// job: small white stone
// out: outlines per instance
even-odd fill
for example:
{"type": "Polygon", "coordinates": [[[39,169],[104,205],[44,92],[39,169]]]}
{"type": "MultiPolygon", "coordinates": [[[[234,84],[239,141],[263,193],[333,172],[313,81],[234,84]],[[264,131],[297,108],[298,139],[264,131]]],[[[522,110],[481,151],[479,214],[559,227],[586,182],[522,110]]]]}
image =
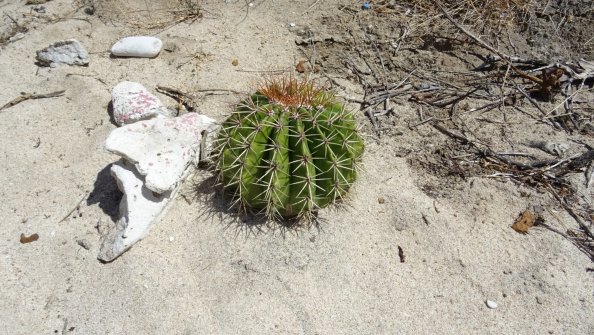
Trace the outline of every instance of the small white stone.
{"type": "Polygon", "coordinates": [[[296,25],[296,24],[292,22],[290,23],[289,24],[290,27],[295,27],[296,25]]]}
{"type": "Polygon", "coordinates": [[[169,236],[169,241],[172,242],[174,241],[174,237],[173,236],[169,236]]]}
{"type": "Polygon", "coordinates": [[[251,2],[247,5],[250,7],[253,7],[254,5],[255,4],[251,2]]]}
{"type": "Polygon", "coordinates": [[[24,34],[19,32],[20,33],[15,34],[14,36],[10,37],[9,42],[14,42],[19,40],[25,37],[25,35],[24,34]]]}
{"type": "Polygon", "coordinates": [[[528,144],[531,147],[540,149],[550,154],[558,157],[562,157],[569,148],[569,145],[565,143],[553,141],[546,141],[538,140],[536,141],[529,141],[528,144]]]}
{"type": "Polygon", "coordinates": [[[486,300],[486,304],[488,308],[492,309],[496,309],[498,306],[498,304],[494,301],[490,300],[486,300]]]}
{"type": "Polygon", "coordinates": [[[157,56],[161,50],[163,44],[161,40],[155,37],[147,36],[132,36],[130,37],[125,37],[114,44],[111,49],[111,53],[115,56],[124,57],[136,57],[151,58],[157,56]]]}
{"type": "Polygon", "coordinates": [[[138,83],[128,81],[124,81],[115,86],[112,91],[112,102],[114,121],[120,126],[138,121],[152,118],[159,115],[167,115],[167,111],[159,99],[153,95],[142,85],[138,83]]]}

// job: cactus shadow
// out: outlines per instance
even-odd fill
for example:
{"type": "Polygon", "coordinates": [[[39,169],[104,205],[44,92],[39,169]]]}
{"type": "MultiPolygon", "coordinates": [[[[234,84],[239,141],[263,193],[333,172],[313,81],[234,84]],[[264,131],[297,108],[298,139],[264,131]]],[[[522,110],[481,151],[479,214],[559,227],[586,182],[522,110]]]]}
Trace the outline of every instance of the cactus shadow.
{"type": "Polygon", "coordinates": [[[209,176],[197,180],[195,179],[191,181],[189,193],[184,195],[185,198],[190,197],[194,200],[198,200],[207,205],[199,217],[209,219],[220,223],[225,230],[232,230],[236,236],[254,237],[263,234],[271,234],[283,236],[287,234],[297,234],[313,227],[319,228],[319,220],[317,217],[307,221],[297,218],[288,219],[276,218],[271,219],[265,213],[252,211],[234,204],[236,199],[218,183],[217,177],[214,173],[209,176]]]}

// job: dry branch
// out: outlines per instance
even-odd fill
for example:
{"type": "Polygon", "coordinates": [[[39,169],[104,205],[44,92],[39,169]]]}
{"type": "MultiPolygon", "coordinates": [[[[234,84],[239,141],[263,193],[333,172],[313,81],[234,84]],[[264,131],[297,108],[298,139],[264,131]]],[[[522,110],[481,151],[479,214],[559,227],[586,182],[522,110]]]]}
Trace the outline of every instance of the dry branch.
{"type": "Polygon", "coordinates": [[[9,108],[22,102],[31,99],[36,99],[51,98],[60,96],[64,94],[66,90],[59,90],[61,91],[50,92],[52,93],[41,94],[27,93],[23,93],[18,97],[12,100],[6,104],[1,107],[0,108],[0,112],[1,112],[5,109],[9,108]]]}

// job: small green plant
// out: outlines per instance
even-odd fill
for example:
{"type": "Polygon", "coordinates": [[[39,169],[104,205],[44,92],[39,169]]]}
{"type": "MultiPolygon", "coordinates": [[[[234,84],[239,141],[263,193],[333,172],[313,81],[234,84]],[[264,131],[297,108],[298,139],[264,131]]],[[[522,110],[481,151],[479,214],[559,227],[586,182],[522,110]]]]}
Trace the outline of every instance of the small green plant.
{"type": "Polygon", "coordinates": [[[335,96],[312,81],[283,77],[266,81],[255,94],[243,101],[223,124],[217,139],[217,157],[216,162],[220,180],[225,188],[230,191],[240,206],[245,209],[253,209],[267,213],[267,217],[298,218],[306,217],[310,220],[316,211],[344,197],[357,175],[357,166],[364,149],[364,143],[358,133],[353,114],[337,101],[335,96]]]}

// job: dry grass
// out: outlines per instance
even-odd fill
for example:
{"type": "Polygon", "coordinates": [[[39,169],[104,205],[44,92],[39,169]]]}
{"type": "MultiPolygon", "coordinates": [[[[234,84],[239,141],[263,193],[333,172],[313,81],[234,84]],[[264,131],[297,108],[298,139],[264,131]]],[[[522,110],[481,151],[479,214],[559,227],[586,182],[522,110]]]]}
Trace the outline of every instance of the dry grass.
{"type": "MultiPolygon", "coordinates": [[[[490,38],[498,36],[507,29],[522,29],[531,19],[531,13],[535,10],[536,2],[532,0],[466,0],[460,1],[447,0],[439,2],[458,20],[480,34],[490,38]]],[[[433,0],[414,0],[402,1],[386,0],[373,3],[372,11],[379,15],[405,15],[411,23],[410,25],[420,29],[426,27],[430,31],[436,32],[436,28],[448,28],[434,19],[440,16],[440,12],[433,0]]]]}
{"type": "Polygon", "coordinates": [[[166,0],[142,1],[107,0],[101,1],[85,0],[97,10],[97,15],[107,24],[121,25],[121,24],[140,29],[163,29],[182,22],[192,22],[202,17],[203,13],[198,0],[178,0],[170,1],[166,0]]]}
{"type": "Polygon", "coordinates": [[[430,125],[456,142],[438,143],[440,154],[424,153],[413,159],[421,166],[435,164],[436,168],[426,170],[441,177],[474,175],[509,180],[551,194],[557,201],[555,205],[567,211],[576,220],[569,232],[555,231],[570,240],[594,260],[594,239],[589,198],[581,196],[575,176],[586,170],[583,157],[591,158],[594,148],[584,147],[576,157],[548,161],[519,151],[517,143],[507,137],[511,133],[551,131],[540,130],[542,125],[549,125],[558,136],[578,134],[592,122],[592,85],[594,77],[586,65],[574,64],[573,59],[589,58],[580,48],[579,35],[572,31],[587,31],[587,17],[580,8],[566,2],[538,2],[531,0],[420,0],[398,1],[387,0],[373,3],[370,10],[342,6],[346,18],[337,20],[342,30],[351,29],[345,38],[349,42],[325,47],[316,45],[322,69],[332,71],[361,84],[365,91],[364,98],[350,101],[361,103],[361,112],[368,117],[376,137],[389,136],[402,117],[398,106],[408,103],[417,110],[418,119],[407,124],[412,132],[430,125]],[[570,29],[562,24],[569,15],[569,9],[579,11],[579,23],[570,29]],[[518,124],[531,125],[523,130],[518,124]],[[359,24],[351,28],[353,19],[359,24]]]}

